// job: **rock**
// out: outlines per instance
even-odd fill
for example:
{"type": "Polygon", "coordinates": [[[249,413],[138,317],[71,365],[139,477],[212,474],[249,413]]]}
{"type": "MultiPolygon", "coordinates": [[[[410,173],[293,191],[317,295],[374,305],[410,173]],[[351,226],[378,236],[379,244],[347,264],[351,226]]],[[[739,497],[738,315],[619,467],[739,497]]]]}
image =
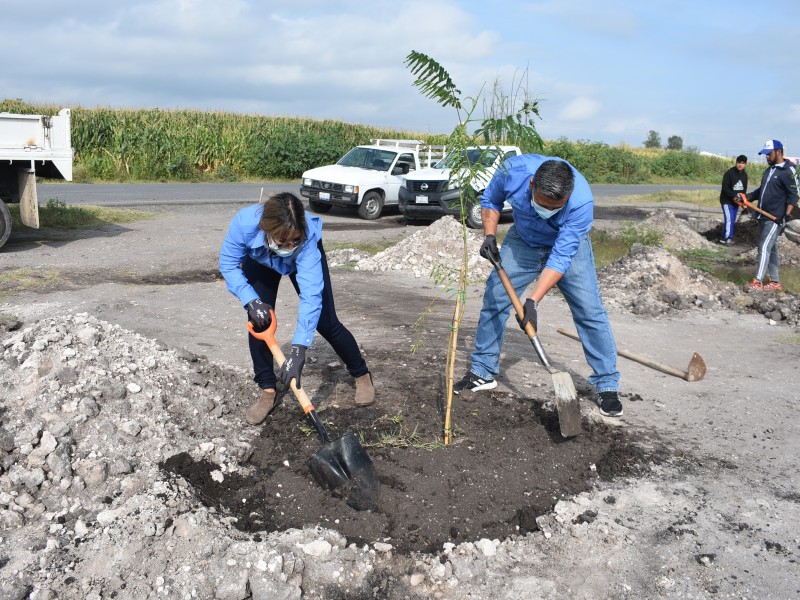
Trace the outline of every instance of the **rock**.
{"type": "Polygon", "coordinates": [[[497,551],[495,545],[493,541],[485,538],[475,542],[475,546],[484,556],[488,557],[495,556],[497,551]]]}
{"type": "Polygon", "coordinates": [[[88,459],[81,461],[76,471],[82,479],[86,486],[92,487],[100,484],[106,481],[109,472],[108,465],[105,460],[88,459]]]}
{"type": "Polygon", "coordinates": [[[294,600],[302,598],[302,589],[298,586],[283,582],[256,574],[250,577],[249,582],[252,600],[294,600]]]}
{"type": "Polygon", "coordinates": [[[67,446],[61,445],[54,451],[47,456],[46,464],[55,477],[62,479],[72,476],[72,468],[68,453],[69,452],[67,446]]]}
{"type": "Polygon", "coordinates": [[[328,541],[319,539],[306,544],[300,544],[302,551],[306,554],[317,557],[326,557],[330,555],[332,546],[328,541]]]}
{"type": "Polygon", "coordinates": [[[38,445],[27,457],[26,461],[29,466],[34,467],[40,467],[44,465],[46,459],[56,448],[58,443],[53,435],[48,431],[44,431],[38,445]]]}

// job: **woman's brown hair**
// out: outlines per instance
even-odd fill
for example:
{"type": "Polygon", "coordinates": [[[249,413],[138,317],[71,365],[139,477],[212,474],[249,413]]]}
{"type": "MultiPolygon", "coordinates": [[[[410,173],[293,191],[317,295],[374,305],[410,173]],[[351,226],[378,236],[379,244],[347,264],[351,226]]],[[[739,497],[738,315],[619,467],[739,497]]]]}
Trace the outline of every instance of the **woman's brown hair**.
{"type": "Polygon", "coordinates": [[[261,218],[259,222],[259,228],[271,238],[283,241],[294,239],[299,234],[301,244],[305,237],[306,225],[305,211],[301,200],[291,192],[281,192],[270,197],[264,204],[261,218]]]}

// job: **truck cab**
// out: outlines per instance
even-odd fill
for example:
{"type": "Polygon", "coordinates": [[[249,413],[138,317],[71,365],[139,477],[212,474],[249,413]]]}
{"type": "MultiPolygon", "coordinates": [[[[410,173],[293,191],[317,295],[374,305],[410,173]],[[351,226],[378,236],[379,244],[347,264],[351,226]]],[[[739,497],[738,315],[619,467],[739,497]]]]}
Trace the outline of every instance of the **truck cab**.
{"type": "MultiPolygon", "coordinates": [[[[451,167],[455,158],[450,153],[432,167],[407,174],[398,195],[400,211],[408,221],[420,219],[433,220],[447,214],[461,218],[461,206],[460,191],[455,183],[451,167]]],[[[486,169],[485,174],[472,181],[466,204],[465,223],[472,228],[482,228],[482,223],[479,197],[500,165],[508,158],[522,154],[521,148],[514,146],[475,146],[466,149],[467,159],[473,164],[480,161],[486,169]]],[[[504,214],[511,212],[511,207],[507,202],[502,210],[504,214]]]]}
{"type": "Polygon", "coordinates": [[[314,168],[302,174],[300,194],[308,199],[311,210],[318,213],[327,213],[334,206],[356,208],[360,217],[369,220],[378,218],[386,206],[396,206],[403,177],[439,160],[444,155],[444,147],[429,146],[418,140],[401,140],[377,139],[370,144],[354,147],[335,164],[314,168]]]}

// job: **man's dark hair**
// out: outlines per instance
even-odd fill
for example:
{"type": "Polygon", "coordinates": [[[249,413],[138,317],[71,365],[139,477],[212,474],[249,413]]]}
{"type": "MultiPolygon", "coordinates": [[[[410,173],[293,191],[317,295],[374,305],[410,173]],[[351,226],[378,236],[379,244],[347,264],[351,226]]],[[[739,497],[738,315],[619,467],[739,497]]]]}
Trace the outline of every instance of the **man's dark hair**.
{"type": "Polygon", "coordinates": [[[739,155],[736,159],[736,163],[741,162],[747,163],[748,159],[747,160],[747,156],[743,155],[739,155]]]}
{"type": "Polygon", "coordinates": [[[563,161],[557,160],[547,160],[541,164],[534,174],[532,190],[534,194],[538,192],[542,194],[548,198],[558,202],[569,199],[574,187],[574,174],[569,164],[563,161]]]}
{"type": "Polygon", "coordinates": [[[301,239],[305,237],[306,225],[305,211],[301,200],[291,192],[281,192],[270,197],[264,204],[259,226],[265,233],[275,239],[285,240],[294,238],[299,232],[301,239]]]}

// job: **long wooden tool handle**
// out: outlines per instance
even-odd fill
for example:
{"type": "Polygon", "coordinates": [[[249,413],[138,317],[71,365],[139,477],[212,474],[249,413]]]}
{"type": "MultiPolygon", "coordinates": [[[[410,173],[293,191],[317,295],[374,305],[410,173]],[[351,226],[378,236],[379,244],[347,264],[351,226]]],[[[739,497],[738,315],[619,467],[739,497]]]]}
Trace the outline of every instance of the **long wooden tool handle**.
{"type": "Polygon", "coordinates": [[[751,209],[767,217],[773,221],[777,222],[777,218],[770,213],[756,206],[749,201],[744,194],[740,193],[738,195],[740,201],[736,203],[751,209]]]}
{"type": "MultiPolygon", "coordinates": [[[[618,356],[619,355],[644,365],[668,374],[676,376],[685,380],[689,381],[689,373],[651,360],[641,356],[623,350],[617,349],[618,356]]],[[[565,336],[575,340],[580,341],[579,336],[573,333],[567,331],[559,327],[557,331],[565,336]]]]}
{"type": "MultiPolygon", "coordinates": [[[[524,308],[508,276],[499,260],[489,259],[493,264],[519,319],[522,320],[524,316],[524,308]]],[[[543,366],[552,374],[559,372],[551,364],[548,356],[538,337],[536,330],[532,323],[528,322],[525,327],[525,331],[543,366]]]]}
{"type": "MultiPolygon", "coordinates": [[[[274,313],[271,310],[272,322],[270,326],[267,330],[260,332],[256,332],[253,327],[251,322],[248,321],[248,329],[251,334],[258,339],[260,339],[266,343],[278,365],[283,365],[286,359],[274,336],[277,323],[274,313]]],[[[293,393],[306,414],[314,410],[314,406],[303,389],[296,386],[296,382],[293,378],[289,384],[293,393]]]]}
{"type": "MultiPolygon", "coordinates": [[[[495,265],[499,277],[505,289],[520,320],[524,317],[524,307],[517,294],[506,272],[501,266],[495,265]]],[[[537,337],[537,333],[532,323],[528,322],[526,325],[525,330],[528,336],[532,339],[537,337]]]]}

